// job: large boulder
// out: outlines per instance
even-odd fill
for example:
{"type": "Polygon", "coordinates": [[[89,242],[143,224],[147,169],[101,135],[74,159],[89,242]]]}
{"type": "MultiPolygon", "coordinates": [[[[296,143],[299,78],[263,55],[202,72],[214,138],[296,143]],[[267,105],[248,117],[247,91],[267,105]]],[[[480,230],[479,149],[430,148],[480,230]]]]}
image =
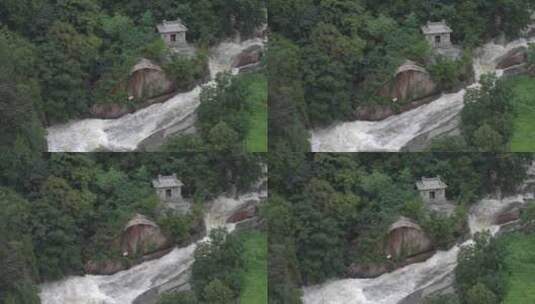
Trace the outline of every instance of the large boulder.
{"type": "Polygon", "coordinates": [[[519,203],[514,203],[503,210],[497,215],[495,219],[494,224],[499,225],[501,225],[515,221],[519,219],[520,219],[521,211],[521,206],[522,204],[518,202],[519,203]]]}
{"type": "Polygon", "coordinates": [[[247,202],[239,208],[233,212],[233,214],[227,219],[227,223],[236,223],[241,222],[245,220],[253,218],[257,213],[257,205],[258,201],[252,200],[247,202]]]}
{"type": "Polygon", "coordinates": [[[129,268],[142,262],[158,258],[168,253],[172,248],[173,243],[165,236],[157,224],[153,222],[143,215],[136,214],[124,227],[119,236],[110,242],[109,246],[113,249],[112,252],[121,252],[117,256],[109,257],[105,259],[87,261],[84,266],[85,272],[89,274],[109,275],[129,268]]]}
{"type": "Polygon", "coordinates": [[[263,50],[262,46],[258,45],[254,45],[247,48],[240,53],[234,60],[232,64],[232,68],[242,68],[242,67],[254,64],[259,63],[263,55],[263,50]]]}
{"type": "Polygon", "coordinates": [[[438,89],[431,76],[425,68],[420,66],[412,61],[408,60],[398,68],[394,76],[394,79],[385,85],[378,94],[384,97],[402,102],[413,101],[432,95],[437,92],[438,89]]]}
{"type": "Polygon", "coordinates": [[[168,78],[165,72],[160,66],[147,59],[143,58],[131,70],[128,80],[120,83],[114,90],[126,90],[129,98],[132,102],[112,103],[106,102],[93,104],[90,111],[92,117],[104,119],[114,119],[148,106],[152,104],[162,102],[170,98],[177,89],[175,82],[168,78]]]}
{"type": "Polygon", "coordinates": [[[157,224],[151,221],[143,215],[137,214],[126,224],[123,230],[120,243],[122,255],[135,256],[141,256],[167,248],[170,243],[157,224]]]}
{"type": "Polygon", "coordinates": [[[145,100],[174,92],[176,88],[175,82],[168,78],[162,68],[151,61],[147,59],[143,58],[132,68],[128,82],[127,87],[128,96],[132,96],[136,100],[145,100]]]}
{"type": "Polygon", "coordinates": [[[390,226],[387,237],[385,247],[385,254],[395,260],[418,255],[433,250],[433,245],[431,240],[419,225],[407,218],[402,216],[390,226]]]}
{"type": "Polygon", "coordinates": [[[509,51],[504,55],[498,58],[496,62],[497,62],[497,68],[500,69],[504,69],[517,65],[524,63],[527,61],[527,48],[524,46],[519,46],[521,47],[514,48],[509,51]]]}

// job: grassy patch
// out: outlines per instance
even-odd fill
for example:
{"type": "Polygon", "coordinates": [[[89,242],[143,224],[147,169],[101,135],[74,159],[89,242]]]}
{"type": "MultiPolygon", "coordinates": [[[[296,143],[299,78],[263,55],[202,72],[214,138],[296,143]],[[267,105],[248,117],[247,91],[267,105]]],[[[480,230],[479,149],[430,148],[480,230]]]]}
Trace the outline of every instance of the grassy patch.
{"type": "Polygon", "coordinates": [[[508,290],[503,304],[516,304],[535,303],[535,235],[526,235],[518,233],[511,235],[505,237],[508,254],[506,258],[506,262],[510,272],[507,278],[507,286],[508,290]]]}
{"type": "Polygon", "coordinates": [[[250,102],[252,111],[249,122],[249,130],[246,139],[245,145],[248,152],[267,152],[267,92],[267,77],[262,73],[243,74],[243,81],[247,84],[248,92],[248,102],[250,102]]]}
{"type": "Polygon", "coordinates": [[[246,264],[245,272],[242,278],[242,291],[240,295],[240,304],[267,304],[267,237],[265,233],[256,231],[244,233],[241,237],[244,243],[246,264]]]}
{"type": "Polygon", "coordinates": [[[518,114],[514,123],[514,133],[511,142],[510,148],[512,152],[528,152],[535,151],[535,78],[531,78],[527,76],[522,76],[511,80],[514,92],[514,104],[518,114]]]}

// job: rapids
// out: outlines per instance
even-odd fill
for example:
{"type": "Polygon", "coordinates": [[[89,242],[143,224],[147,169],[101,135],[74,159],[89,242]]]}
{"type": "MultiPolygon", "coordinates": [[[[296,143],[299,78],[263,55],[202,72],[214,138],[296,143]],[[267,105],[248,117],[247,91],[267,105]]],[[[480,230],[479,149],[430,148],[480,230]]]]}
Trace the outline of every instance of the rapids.
{"type": "MultiPolygon", "coordinates": [[[[381,121],[357,121],[337,123],[322,129],[312,130],[310,139],[312,152],[348,152],[385,151],[394,152],[399,151],[412,140],[422,135],[426,135],[430,138],[455,131],[458,127],[460,113],[464,105],[463,100],[466,88],[455,93],[443,94],[437,100],[406,112],[389,117],[381,121]]],[[[535,38],[526,39],[522,38],[511,42],[504,46],[493,43],[489,43],[476,50],[473,65],[477,82],[483,73],[495,73],[500,78],[504,71],[496,69],[497,59],[515,47],[526,46],[531,42],[535,42],[535,38]]],[[[478,86],[476,82],[468,87],[478,86]]]]}
{"type": "MultiPolygon", "coordinates": [[[[409,265],[373,279],[350,279],[332,280],[320,285],[303,288],[304,293],[303,302],[307,304],[396,304],[412,294],[441,281],[452,274],[457,264],[457,256],[461,247],[474,242],[470,239],[463,243],[454,246],[446,251],[439,251],[426,261],[409,265]]],[[[488,229],[493,235],[499,231],[500,227],[494,224],[495,215],[515,202],[523,203],[534,198],[533,193],[526,192],[501,199],[488,197],[477,202],[470,210],[468,220],[471,235],[488,229]]],[[[533,165],[530,170],[535,169],[533,165]]]]}
{"type": "MultiPolygon", "coordinates": [[[[89,152],[98,150],[121,151],[130,151],[135,150],[139,143],[153,134],[174,127],[184,130],[193,127],[195,119],[192,119],[199,104],[202,86],[198,86],[191,91],[184,93],[180,93],[163,103],[157,103],[116,119],[85,119],[72,121],[65,124],[50,126],[47,131],[48,152],[89,152]]],[[[232,42],[225,42],[212,49],[210,53],[209,64],[211,80],[208,84],[213,84],[215,76],[220,72],[229,71],[235,74],[238,70],[230,68],[234,58],[247,48],[253,45],[263,45],[263,39],[257,38],[238,43],[232,42]]]]}
{"type": "MultiPolygon", "coordinates": [[[[111,275],[96,275],[72,276],[60,281],[45,283],[40,286],[40,297],[43,304],[130,304],[139,296],[150,289],[159,287],[176,278],[189,275],[189,271],[194,261],[193,254],[198,242],[185,247],[175,248],[166,255],[156,260],[148,261],[121,272],[111,275]]],[[[235,224],[227,224],[226,221],[238,207],[251,200],[259,201],[267,196],[266,190],[262,189],[257,191],[241,195],[237,198],[232,198],[221,196],[214,200],[205,214],[205,222],[207,233],[215,228],[226,227],[229,232],[235,228],[235,224]]],[[[209,239],[205,237],[201,242],[209,239]]]]}

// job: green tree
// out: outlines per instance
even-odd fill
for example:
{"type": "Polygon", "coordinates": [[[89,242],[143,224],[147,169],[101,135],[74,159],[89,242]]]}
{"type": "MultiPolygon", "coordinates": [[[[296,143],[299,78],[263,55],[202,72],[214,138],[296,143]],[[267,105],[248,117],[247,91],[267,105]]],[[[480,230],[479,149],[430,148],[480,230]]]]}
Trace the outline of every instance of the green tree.
{"type": "Polygon", "coordinates": [[[491,128],[488,124],[485,124],[480,127],[474,132],[472,141],[477,148],[481,151],[499,151],[503,149],[503,143],[502,136],[496,131],[491,128]]]}
{"type": "Polygon", "coordinates": [[[512,92],[510,87],[503,81],[497,79],[495,75],[491,74],[481,76],[481,88],[469,89],[465,95],[464,100],[465,106],[461,113],[461,130],[464,138],[474,149],[482,151],[505,151],[511,137],[513,130],[514,107],[512,104],[512,92]]]}
{"type": "Polygon", "coordinates": [[[467,304],[496,304],[500,303],[496,295],[483,284],[478,282],[475,286],[468,290],[466,301],[467,304]]]}
{"type": "Polygon", "coordinates": [[[211,146],[211,149],[217,151],[230,151],[235,149],[239,143],[239,135],[223,121],[221,121],[212,128],[208,134],[208,141],[211,146]]]}
{"type": "Polygon", "coordinates": [[[205,286],[203,294],[204,294],[205,302],[208,304],[227,304],[232,302],[235,296],[230,288],[223,283],[219,279],[215,279],[205,286]]]}

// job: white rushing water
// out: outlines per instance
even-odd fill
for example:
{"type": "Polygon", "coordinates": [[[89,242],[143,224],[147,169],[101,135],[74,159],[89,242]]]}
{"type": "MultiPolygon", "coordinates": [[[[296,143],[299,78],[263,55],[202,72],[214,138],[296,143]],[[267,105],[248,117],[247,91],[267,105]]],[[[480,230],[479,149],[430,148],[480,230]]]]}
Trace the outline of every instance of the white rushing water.
{"type": "MultiPolygon", "coordinates": [[[[464,105],[463,98],[467,90],[463,89],[455,93],[444,94],[437,100],[406,112],[389,117],[381,121],[358,121],[338,123],[323,129],[311,130],[311,151],[320,152],[343,152],[388,151],[393,152],[401,150],[410,141],[423,134],[434,136],[447,133],[454,130],[458,127],[458,117],[464,105]]],[[[503,74],[503,70],[496,70],[497,59],[515,47],[524,46],[535,41],[533,37],[531,40],[521,39],[516,40],[504,46],[493,43],[489,43],[476,50],[473,65],[477,82],[481,75],[494,71],[499,78],[503,74]]],[[[470,87],[477,85],[473,83],[470,87]]]]}
{"type": "MultiPolygon", "coordinates": [[[[446,251],[439,251],[426,261],[409,265],[392,272],[373,279],[351,279],[333,280],[323,284],[304,288],[303,300],[305,304],[397,304],[406,297],[435,283],[439,282],[454,271],[457,264],[457,256],[461,247],[473,243],[471,239],[462,244],[457,245],[446,251]]],[[[494,224],[496,215],[514,203],[524,203],[528,200],[534,198],[533,193],[521,194],[501,199],[491,198],[484,198],[471,208],[468,220],[471,234],[487,230],[494,234],[499,231],[499,226],[494,224]]]]}
{"type": "MultiPolygon", "coordinates": [[[[173,249],[170,253],[158,259],[149,261],[112,275],[96,275],[72,276],[60,281],[42,284],[41,288],[40,297],[43,304],[129,304],[146,291],[162,285],[188,271],[194,262],[193,254],[198,242],[185,247],[173,249]]],[[[236,209],[251,200],[259,201],[267,196],[266,190],[241,195],[237,198],[219,197],[213,201],[205,215],[205,223],[207,231],[220,227],[225,227],[230,232],[235,228],[235,224],[227,224],[226,221],[236,209]]],[[[205,237],[201,242],[208,239],[205,237]]]]}
{"type": "MultiPolygon", "coordinates": [[[[194,122],[192,116],[200,103],[199,97],[202,87],[198,86],[189,92],[180,93],[163,103],[158,103],[116,119],[86,119],[74,121],[65,124],[52,126],[47,129],[47,136],[48,148],[50,152],[89,152],[101,149],[112,151],[130,151],[135,150],[139,143],[153,134],[179,124],[185,124],[180,129],[185,129],[192,126],[194,122]]],[[[210,51],[209,66],[212,80],[217,73],[225,71],[236,73],[231,67],[234,58],[247,48],[254,45],[263,45],[264,41],[259,38],[238,42],[224,42],[210,51]]]]}

